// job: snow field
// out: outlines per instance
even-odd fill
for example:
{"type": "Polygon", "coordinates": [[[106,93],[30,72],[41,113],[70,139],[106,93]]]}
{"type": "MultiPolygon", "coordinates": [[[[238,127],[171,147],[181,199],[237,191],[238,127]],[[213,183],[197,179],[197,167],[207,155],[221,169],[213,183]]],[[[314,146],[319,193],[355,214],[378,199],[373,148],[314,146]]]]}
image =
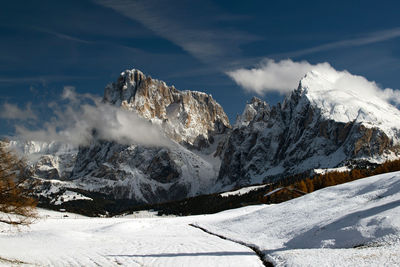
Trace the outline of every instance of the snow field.
{"type": "Polygon", "coordinates": [[[393,266],[400,265],[400,172],[395,172],[375,176],[336,186],[323,189],[293,200],[279,204],[271,205],[244,215],[212,222],[202,221],[198,225],[214,233],[258,247],[266,256],[268,260],[279,266],[383,266],[393,266]]]}
{"type": "Polygon", "coordinates": [[[167,217],[137,218],[147,216],[155,216],[150,211],[118,218],[89,218],[72,214],[40,210],[40,214],[43,218],[29,228],[25,228],[20,231],[10,231],[0,225],[0,265],[14,265],[10,261],[21,261],[28,265],[51,266],[237,266],[263,266],[257,255],[247,247],[230,240],[250,245],[259,249],[267,260],[279,266],[400,266],[400,171],[375,176],[336,186],[326,188],[281,204],[248,206],[211,215],[180,217],[167,217]],[[210,232],[230,239],[225,240],[188,225],[195,224],[210,232]]]}
{"type": "MultiPolygon", "coordinates": [[[[188,225],[196,219],[202,220],[208,216],[169,218],[144,218],[140,219],[118,218],[98,218],[72,217],[62,218],[60,213],[40,210],[41,215],[47,217],[32,225],[30,229],[24,229],[20,232],[4,232],[0,234],[0,259],[15,260],[21,261],[30,266],[164,266],[263,266],[257,255],[249,248],[205,233],[188,225]]],[[[0,261],[0,265],[11,265],[6,261],[0,261]]],[[[229,216],[228,212],[223,216],[229,216]]],[[[235,216],[237,212],[230,215],[235,216]]]]}

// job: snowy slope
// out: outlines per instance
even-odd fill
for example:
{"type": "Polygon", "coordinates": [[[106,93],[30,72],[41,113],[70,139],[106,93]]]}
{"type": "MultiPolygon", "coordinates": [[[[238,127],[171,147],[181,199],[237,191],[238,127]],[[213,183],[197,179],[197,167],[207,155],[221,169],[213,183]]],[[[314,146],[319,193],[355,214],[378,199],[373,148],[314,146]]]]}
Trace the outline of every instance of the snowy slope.
{"type": "Polygon", "coordinates": [[[237,195],[244,195],[252,191],[260,189],[265,187],[269,185],[267,184],[263,184],[265,185],[252,186],[248,187],[244,187],[240,189],[232,191],[225,192],[220,194],[220,196],[225,197],[237,195]]]}
{"type": "MultiPolygon", "coordinates": [[[[310,72],[301,80],[300,85],[302,93],[311,103],[311,105],[317,108],[321,111],[321,116],[327,119],[345,123],[352,122],[358,122],[369,128],[374,127],[378,127],[384,131],[389,137],[399,143],[400,130],[398,124],[400,120],[400,111],[381,97],[378,97],[372,86],[368,82],[342,85],[340,80],[344,80],[350,74],[346,72],[319,72],[315,70],[310,72]],[[363,88],[358,87],[362,84],[363,88]]],[[[358,77],[352,75],[353,79],[358,77]]],[[[362,81],[362,77],[357,78],[362,81]]]]}
{"type": "Polygon", "coordinates": [[[199,225],[214,233],[236,240],[257,246],[268,258],[279,266],[370,266],[377,265],[394,266],[400,263],[400,208],[400,171],[371,177],[345,184],[323,189],[293,200],[279,204],[267,206],[254,212],[233,218],[217,221],[210,223],[200,221],[199,225]]]}
{"type": "MultiPolygon", "coordinates": [[[[7,266],[11,264],[1,259],[18,260],[26,263],[30,266],[164,266],[252,266],[263,266],[261,261],[252,250],[244,246],[207,234],[200,230],[188,225],[196,218],[201,220],[203,216],[195,217],[167,218],[144,218],[140,219],[120,218],[92,218],[76,217],[71,214],[64,218],[63,213],[45,212],[47,218],[40,221],[32,227],[21,232],[8,233],[0,232],[0,247],[5,249],[0,249],[0,264],[7,266]]],[[[233,216],[249,211],[246,209],[232,214],[226,212],[225,217],[233,216]]]]}

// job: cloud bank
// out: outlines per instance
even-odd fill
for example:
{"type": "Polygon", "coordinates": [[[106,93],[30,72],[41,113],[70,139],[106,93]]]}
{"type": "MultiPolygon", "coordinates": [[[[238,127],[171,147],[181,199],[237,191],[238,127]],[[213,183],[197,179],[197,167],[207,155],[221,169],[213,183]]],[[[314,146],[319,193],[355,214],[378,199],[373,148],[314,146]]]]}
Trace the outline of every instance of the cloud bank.
{"type": "Polygon", "coordinates": [[[247,91],[262,95],[269,92],[278,92],[282,94],[287,94],[294,90],[298,85],[302,77],[311,71],[315,71],[319,73],[324,77],[329,80],[333,87],[338,89],[356,91],[362,94],[368,94],[379,98],[396,105],[400,105],[400,94],[399,90],[394,90],[389,88],[383,89],[375,82],[367,80],[365,77],[351,74],[347,71],[340,71],[336,70],[327,62],[315,64],[311,64],[306,61],[302,61],[296,62],[289,59],[279,61],[275,61],[271,59],[266,59],[257,68],[247,69],[243,68],[231,71],[225,73],[233,79],[236,83],[247,91]]]}
{"type": "MultiPolygon", "coordinates": [[[[71,144],[76,146],[83,145],[87,145],[95,138],[110,141],[114,141],[123,144],[139,144],[153,146],[167,146],[171,145],[171,141],[165,136],[161,128],[145,120],[132,111],[128,111],[102,102],[100,98],[89,94],[78,94],[70,87],[65,87],[62,97],[63,105],[52,103],[49,105],[54,115],[50,121],[43,123],[38,119],[34,117],[36,124],[36,130],[29,129],[24,126],[16,125],[16,133],[19,139],[49,142],[53,141],[71,144]]],[[[23,111],[19,110],[17,114],[23,111]]]]}

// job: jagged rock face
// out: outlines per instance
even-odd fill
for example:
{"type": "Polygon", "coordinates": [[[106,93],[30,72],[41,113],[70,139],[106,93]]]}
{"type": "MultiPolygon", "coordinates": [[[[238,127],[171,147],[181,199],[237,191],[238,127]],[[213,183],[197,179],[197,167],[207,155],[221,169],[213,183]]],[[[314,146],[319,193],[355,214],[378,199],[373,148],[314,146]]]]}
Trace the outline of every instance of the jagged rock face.
{"type": "Polygon", "coordinates": [[[270,109],[269,105],[264,101],[256,97],[253,97],[250,103],[246,104],[245,108],[242,114],[237,117],[236,122],[234,126],[238,128],[245,126],[246,126],[252,121],[259,111],[264,110],[265,110],[269,111],[270,109]]]}
{"type": "Polygon", "coordinates": [[[143,73],[137,70],[127,70],[121,74],[116,82],[108,85],[105,90],[104,101],[138,113],[141,116],[154,122],[162,125],[167,135],[174,140],[180,143],[187,143],[191,145],[195,145],[197,139],[209,140],[212,135],[224,133],[230,126],[228,118],[220,105],[211,96],[201,92],[187,91],[179,91],[173,86],[168,86],[163,82],[144,75],[143,73]]]}
{"type": "Polygon", "coordinates": [[[115,198],[123,198],[134,199],[143,203],[153,203],[180,199],[205,192],[215,184],[217,173],[213,166],[199,156],[180,146],[166,148],[162,147],[147,147],[140,145],[122,145],[114,142],[96,141],[89,146],[81,148],[78,154],[75,166],[71,176],[77,184],[81,184],[82,189],[93,190],[112,195],[115,198]]]}
{"type": "MultiPolygon", "coordinates": [[[[224,145],[222,155],[222,162],[219,174],[219,181],[222,185],[237,186],[258,183],[269,180],[279,175],[300,173],[316,168],[330,168],[346,164],[346,160],[355,159],[388,159],[394,156],[398,156],[400,151],[397,145],[400,136],[395,128],[372,122],[367,118],[358,116],[350,120],[335,119],[338,117],[343,118],[343,114],[326,114],[325,106],[315,102],[314,92],[309,88],[313,84],[305,77],[297,89],[280,104],[271,108],[265,103],[260,104],[260,99],[253,99],[251,103],[247,105],[243,114],[239,119],[224,145]]],[[[392,116],[400,118],[399,110],[387,108],[394,114],[392,116]]],[[[344,112],[349,111],[343,105],[344,112]]]]}

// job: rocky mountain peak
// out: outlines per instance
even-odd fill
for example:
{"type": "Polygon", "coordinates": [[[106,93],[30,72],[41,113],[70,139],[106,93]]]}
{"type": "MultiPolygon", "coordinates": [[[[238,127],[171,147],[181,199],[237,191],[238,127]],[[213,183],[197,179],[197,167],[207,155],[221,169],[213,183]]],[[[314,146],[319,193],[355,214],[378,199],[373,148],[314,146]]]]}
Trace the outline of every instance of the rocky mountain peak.
{"type": "Polygon", "coordinates": [[[247,103],[243,112],[242,115],[238,115],[236,120],[235,127],[236,128],[238,128],[246,126],[255,118],[255,116],[263,110],[269,111],[270,109],[269,105],[264,101],[256,97],[253,97],[250,102],[251,103],[247,103]]]}
{"type": "Polygon", "coordinates": [[[211,135],[224,133],[227,128],[230,128],[229,120],[222,108],[210,95],[201,92],[191,91],[179,91],[173,86],[167,86],[165,82],[157,80],[145,75],[139,70],[134,69],[123,71],[117,81],[108,85],[105,89],[104,98],[104,102],[120,106],[125,109],[136,112],[141,116],[155,123],[162,125],[167,135],[174,140],[192,145],[198,144],[200,139],[209,142],[211,135]]]}
{"type": "Polygon", "coordinates": [[[247,105],[225,145],[225,150],[222,154],[222,163],[219,174],[219,179],[222,184],[232,184],[241,185],[258,183],[268,181],[280,175],[300,173],[317,168],[330,168],[345,165],[352,161],[371,161],[376,162],[397,158],[400,154],[399,146],[400,132],[400,111],[378,95],[375,90],[365,78],[350,77],[348,72],[335,72],[311,71],[302,78],[297,89],[286,97],[282,105],[276,105],[271,108],[256,99],[247,105]],[[362,84],[362,88],[357,87],[362,84]]]}
{"type": "Polygon", "coordinates": [[[379,127],[384,133],[397,142],[400,142],[397,122],[400,121],[400,111],[383,98],[381,92],[377,92],[376,88],[364,78],[360,76],[353,76],[349,79],[350,73],[343,71],[344,72],[316,71],[315,70],[306,74],[300,81],[298,90],[293,93],[298,94],[303,98],[304,104],[310,104],[314,109],[319,111],[320,115],[325,119],[343,123],[358,123],[367,128],[379,127]]]}

